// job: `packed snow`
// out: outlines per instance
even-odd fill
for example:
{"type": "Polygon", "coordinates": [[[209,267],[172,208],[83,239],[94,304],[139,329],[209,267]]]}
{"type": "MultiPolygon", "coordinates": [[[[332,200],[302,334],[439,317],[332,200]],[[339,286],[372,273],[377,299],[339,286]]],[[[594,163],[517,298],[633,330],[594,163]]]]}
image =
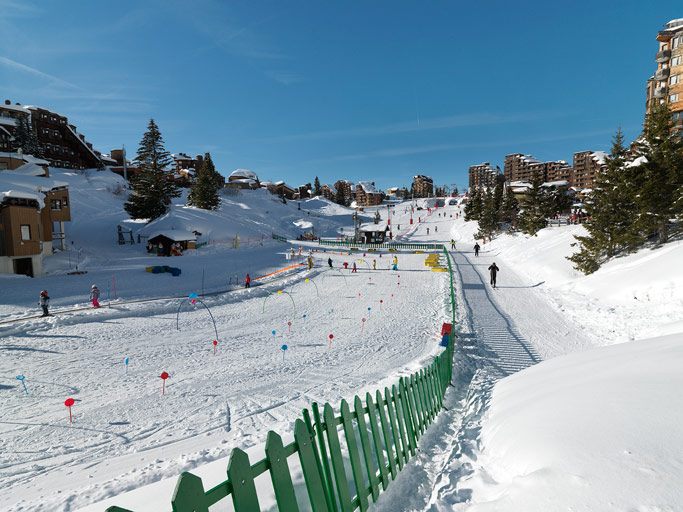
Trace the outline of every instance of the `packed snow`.
{"type": "MultiPolygon", "coordinates": [[[[73,219],[67,227],[69,250],[45,259],[47,275],[37,278],[1,276],[0,387],[6,402],[0,415],[0,503],[10,511],[100,511],[113,504],[139,511],[167,509],[178,474],[185,469],[201,476],[208,487],[224,480],[229,450],[240,446],[258,460],[268,429],[287,435],[301,410],[313,401],[334,403],[391,381],[426,364],[438,351],[439,326],[448,317],[447,274],[428,271],[420,254],[399,254],[399,271],[389,270],[390,254],[338,252],[305,242],[282,243],[270,237],[274,234],[293,239],[308,231],[333,238],[352,231],[352,211],[320,198],[286,204],[263,190],[226,192],[216,213],[187,207],[181,196],[167,215],[150,224],[129,221],[122,207],[126,196],[122,180],[109,172],[52,170],[53,178],[69,182],[73,219]],[[199,248],[180,257],[162,258],[145,252],[144,236],[166,230],[196,231],[199,248]],[[49,288],[56,317],[34,319],[38,292],[49,288]],[[94,282],[103,290],[103,309],[88,308],[87,293],[94,282]],[[182,268],[180,277],[144,271],[154,264],[182,268]],[[139,233],[143,243],[117,245],[116,225],[136,242],[139,233]],[[67,395],[75,398],[73,426],[63,403],[67,395]],[[296,266],[312,249],[314,269],[296,266]],[[242,287],[247,272],[256,279],[250,289],[242,287]],[[160,372],[170,373],[163,396],[160,372]],[[26,375],[27,394],[15,376],[26,375]],[[192,305],[190,292],[205,296],[192,305]]],[[[502,234],[473,256],[475,224],[464,221],[459,203],[428,211],[434,200],[364,209],[367,223],[377,210],[397,241],[453,243],[459,320],[455,379],[446,396],[446,409],[421,440],[421,450],[372,508],[376,511],[418,510],[433,511],[676,510],[681,499],[683,412],[677,401],[683,352],[681,241],[616,259],[588,277],[576,272],[567,259],[582,226],[545,228],[535,237],[502,234]],[[489,287],[487,268],[495,261],[500,270],[497,289],[489,287]]]]}

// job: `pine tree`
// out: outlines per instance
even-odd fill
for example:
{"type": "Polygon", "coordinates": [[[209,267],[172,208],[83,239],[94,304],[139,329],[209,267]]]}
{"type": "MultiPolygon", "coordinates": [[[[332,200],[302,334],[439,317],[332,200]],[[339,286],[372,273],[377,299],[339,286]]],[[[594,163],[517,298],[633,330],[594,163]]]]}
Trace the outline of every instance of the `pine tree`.
{"type": "Polygon", "coordinates": [[[542,179],[539,173],[536,173],[532,182],[532,187],[527,195],[523,204],[523,209],[518,218],[520,228],[524,233],[535,236],[539,230],[546,226],[547,204],[546,198],[542,189],[541,190],[542,179]]]}
{"type": "Polygon", "coordinates": [[[492,239],[493,234],[498,230],[498,210],[496,207],[496,195],[490,188],[483,194],[481,210],[478,223],[479,225],[479,231],[476,236],[476,238],[492,239]]]}
{"type": "Polygon", "coordinates": [[[465,220],[470,221],[475,220],[479,220],[481,214],[483,203],[482,192],[480,188],[476,188],[473,193],[469,197],[464,209],[465,220]]]}
{"type": "Polygon", "coordinates": [[[507,224],[511,227],[509,228],[515,229],[517,225],[517,220],[519,209],[519,205],[514,195],[511,190],[508,188],[504,191],[502,203],[499,210],[499,222],[507,224]]]}
{"type": "Polygon", "coordinates": [[[132,181],[132,192],[124,207],[131,217],[135,219],[146,219],[153,220],[167,213],[172,198],[179,197],[180,192],[166,169],[172,160],[169,152],[165,149],[162,136],[154,120],[150,119],[147,130],[143,136],[138,149],[135,164],[140,167],[140,172],[132,181]]]}
{"type": "Polygon", "coordinates": [[[314,186],[313,195],[315,196],[319,196],[322,194],[322,190],[319,178],[316,175],[314,182],[314,186]]]}
{"type": "Polygon", "coordinates": [[[346,201],[342,187],[338,185],[336,189],[335,198],[335,202],[340,205],[345,206],[346,206],[346,201]]]}
{"type": "Polygon", "coordinates": [[[667,104],[659,104],[647,116],[643,134],[636,146],[637,153],[646,159],[640,166],[639,179],[640,188],[637,197],[640,213],[639,224],[644,233],[655,238],[658,243],[666,243],[670,235],[670,220],[681,212],[676,210],[679,204],[681,188],[683,184],[683,138],[674,129],[672,114],[667,104]]]}
{"type": "Polygon", "coordinates": [[[606,161],[606,168],[596,176],[592,196],[585,200],[584,206],[590,219],[584,224],[589,235],[575,237],[580,245],[580,251],[567,258],[574,263],[576,269],[588,274],[596,271],[605,260],[623,251],[631,251],[641,244],[643,240],[637,228],[638,208],[636,201],[637,190],[634,186],[634,168],[624,166],[629,152],[625,147],[623,133],[619,129],[614,137],[610,154],[606,161]]]}
{"type": "Polygon", "coordinates": [[[42,146],[39,141],[37,135],[34,131],[28,116],[21,116],[17,121],[13,136],[12,147],[15,151],[21,149],[24,154],[31,155],[37,157],[41,157],[43,154],[42,146]]]}
{"type": "Polygon", "coordinates": [[[219,190],[223,187],[224,178],[216,170],[209,153],[206,153],[201,165],[197,172],[196,178],[191,188],[188,198],[189,205],[208,210],[217,210],[220,204],[219,190]]]}

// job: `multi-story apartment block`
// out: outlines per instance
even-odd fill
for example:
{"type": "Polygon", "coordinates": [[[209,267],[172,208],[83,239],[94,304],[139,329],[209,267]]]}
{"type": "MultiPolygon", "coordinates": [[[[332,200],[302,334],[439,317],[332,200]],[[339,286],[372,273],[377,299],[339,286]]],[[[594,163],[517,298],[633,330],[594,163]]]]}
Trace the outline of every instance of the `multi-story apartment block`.
{"type": "Polygon", "coordinates": [[[29,117],[31,128],[34,132],[42,149],[41,157],[49,161],[50,166],[79,169],[88,168],[96,168],[102,165],[100,157],[83,135],[79,133],[74,125],[69,123],[68,118],[59,114],[43,108],[16,104],[12,105],[9,100],[5,100],[4,104],[0,104],[0,144],[9,149],[9,141],[15,130],[18,120],[22,117],[29,117]]]}
{"type": "Polygon", "coordinates": [[[542,182],[553,181],[568,181],[570,186],[573,178],[572,169],[567,162],[562,160],[542,162],[531,156],[519,153],[505,155],[504,174],[507,182],[523,182],[530,183],[536,178],[540,178],[542,182]]]}
{"type": "Polygon", "coordinates": [[[324,184],[321,188],[321,192],[323,197],[328,200],[333,201],[335,198],[336,194],[336,190],[332,187],[326,184],[324,184]]]}
{"type": "Polygon", "coordinates": [[[504,177],[507,182],[519,181],[530,182],[533,178],[533,174],[530,170],[529,167],[534,164],[541,163],[530,155],[526,155],[519,153],[505,155],[504,163],[504,177]]]}
{"type": "Polygon", "coordinates": [[[375,188],[375,182],[361,181],[355,188],[355,201],[358,206],[372,206],[381,204],[383,199],[382,193],[375,188]]]}
{"type": "Polygon", "coordinates": [[[471,191],[482,188],[494,188],[500,174],[500,169],[497,165],[495,168],[488,162],[475,165],[469,167],[469,188],[471,191]]]}
{"type": "Polygon", "coordinates": [[[574,178],[572,182],[572,186],[582,189],[589,189],[593,188],[596,176],[600,172],[605,169],[607,154],[601,151],[582,151],[574,154],[573,160],[574,178]]]}
{"type": "Polygon", "coordinates": [[[683,17],[668,22],[662,30],[658,32],[657,38],[659,45],[659,50],[656,55],[657,68],[655,73],[647,82],[647,91],[646,110],[648,114],[656,103],[668,104],[673,114],[675,126],[679,129],[683,129],[683,17]]]}
{"type": "Polygon", "coordinates": [[[345,204],[347,205],[351,203],[354,197],[355,186],[350,182],[346,180],[338,180],[334,185],[335,190],[343,196],[345,204]]]}
{"type": "Polygon", "coordinates": [[[30,176],[19,172],[4,171],[0,173],[0,273],[13,273],[33,276],[42,274],[42,256],[52,254],[53,242],[57,242],[64,250],[64,221],[70,221],[70,204],[67,183],[55,181],[47,177],[30,176]]]}
{"type": "Polygon", "coordinates": [[[412,189],[412,194],[416,197],[428,197],[434,194],[434,190],[433,181],[431,177],[424,175],[416,175],[413,180],[412,189]]]}
{"type": "Polygon", "coordinates": [[[565,160],[558,160],[556,161],[551,161],[545,162],[545,176],[544,181],[549,182],[553,182],[566,181],[570,187],[574,179],[574,170],[565,160]]]}

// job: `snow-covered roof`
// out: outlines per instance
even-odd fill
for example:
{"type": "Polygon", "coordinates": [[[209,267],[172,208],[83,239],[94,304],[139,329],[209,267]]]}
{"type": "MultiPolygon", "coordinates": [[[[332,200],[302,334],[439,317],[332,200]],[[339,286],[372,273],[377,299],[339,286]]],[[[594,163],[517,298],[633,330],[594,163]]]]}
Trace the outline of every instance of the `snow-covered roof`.
{"type": "Polygon", "coordinates": [[[188,155],[184,153],[176,153],[178,154],[173,154],[172,157],[176,160],[193,160],[193,158],[188,155]]]}
{"type": "Polygon", "coordinates": [[[379,192],[377,191],[373,182],[366,181],[362,181],[358,183],[358,185],[366,194],[378,194],[379,192]]]}
{"type": "Polygon", "coordinates": [[[56,188],[67,187],[67,183],[48,178],[29,175],[19,174],[13,171],[2,171],[0,174],[0,197],[9,197],[31,199],[38,201],[40,209],[44,207],[44,193],[56,188]]]}
{"type": "Polygon", "coordinates": [[[161,235],[172,240],[176,242],[184,241],[197,240],[196,235],[192,232],[184,230],[159,230],[150,232],[148,239],[151,239],[161,235]]]}
{"type": "Polygon", "coordinates": [[[385,225],[381,224],[376,224],[373,222],[369,222],[371,223],[365,223],[360,225],[360,231],[368,232],[369,231],[375,232],[378,231],[385,231],[386,227],[385,225]]]}
{"type": "Polygon", "coordinates": [[[0,157],[12,158],[13,159],[22,160],[27,163],[35,163],[39,165],[49,165],[49,162],[46,160],[32,156],[33,155],[23,153],[21,154],[14,152],[0,152],[0,157]]]}
{"type": "Polygon", "coordinates": [[[245,169],[238,169],[229,174],[229,179],[236,178],[245,178],[257,181],[258,179],[257,174],[252,171],[245,169]]]}
{"type": "Polygon", "coordinates": [[[568,186],[569,184],[570,183],[566,180],[556,180],[554,181],[546,182],[541,185],[543,187],[557,187],[568,186]]]}
{"type": "Polygon", "coordinates": [[[19,105],[7,105],[3,103],[4,104],[0,104],[0,110],[4,109],[7,110],[17,111],[29,114],[30,112],[29,108],[27,106],[19,105]]]}
{"type": "Polygon", "coordinates": [[[252,185],[257,183],[254,179],[242,178],[238,178],[240,179],[232,179],[231,178],[230,183],[236,183],[247,184],[252,185]]]}
{"type": "Polygon", "coordinates": [[[36,162],[30,162],[32,163],[27,163],[13,170],[12,172],[19,174],[30,176],[46,176],[47,173],[44,167],[35,163],[36,162]]]}
{"type": "Polygon", "coordinates": [[[608,156],[606,152],[602,151],[596,151],[591,154],[594,161],[595,161],[599,164],[605,164],[606,160],[608,156]]]}
{"type": "Polygon", "coordinates": [[[528,182],[518,181],[513,181],[508,185],[513,188],[518,187],[531,188],[532,184],[528,182]]]}

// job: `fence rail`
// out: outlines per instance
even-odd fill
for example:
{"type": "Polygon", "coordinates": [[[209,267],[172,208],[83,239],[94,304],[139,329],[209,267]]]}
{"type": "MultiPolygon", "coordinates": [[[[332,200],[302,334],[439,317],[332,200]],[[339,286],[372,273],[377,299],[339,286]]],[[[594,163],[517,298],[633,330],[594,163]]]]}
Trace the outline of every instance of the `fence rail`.
{"type": "MultiPolygon", "coordinates": [[[[452,379],[454,346],[454,330],[452,330],[448,346],[426,367],[407,377],[401,377],[396,384],[361,397],[355,396],[350,403],[343,399],[337,413],[328,402],[321,407],[315,402],[294,423],[294,441],[284,446],[281,436],[270,430],[267,435],[264,459],[252,464],[244,451],[237,448],[231,452],[227,470],[227,480],[205,491],[201,478],[188,472],[181,473],[171,503],[173,512],[209,512],[209,508],[230,496],[235,512],[253,512],[261,510],[255,478],[268,472],[278,510],[293,512],[310,509],[314,512],[342,512],[365,511],[389,485],[417,451],[418,441],[440,412],[446,390],[452,379]],[[297,456],[306,490],[306,504],[302,507],[296,492],[288,459],[297,456]]],[[[456,306],[450,255],[444,246],[440,246],[448,263],[451,312],[451,321],[455,326],[456,306]]],[[[133,512],[113,505],[106,512],[133,512]]]]}
{"type": "Polygon", "coordinates": [[[370,249],[393,249],[416,250],[433,250],[440,251],[444,248],[443,244],[425,243],[406,243],[400,242],[378,243],[357,243],[352,241],[342,240],[337,240],[319,239],[319,245],[339,247],[343,247],[361,249],[365,250],[370,249]]]}

